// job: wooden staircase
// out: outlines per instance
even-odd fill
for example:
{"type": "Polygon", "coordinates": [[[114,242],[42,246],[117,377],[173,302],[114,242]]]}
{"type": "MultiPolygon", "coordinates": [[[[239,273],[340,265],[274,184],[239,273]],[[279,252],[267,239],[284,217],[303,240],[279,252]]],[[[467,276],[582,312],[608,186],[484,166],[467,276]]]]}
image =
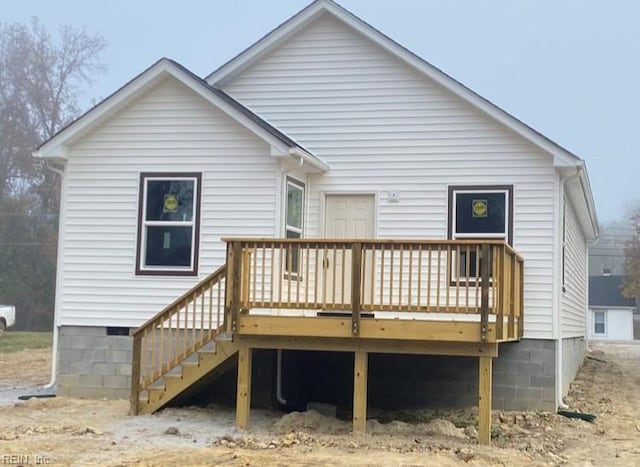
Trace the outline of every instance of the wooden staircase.
{"type": "Polygon", "coordinates": [[[138,403],[138,414],[152,413],[158,410],[202,378],[215,371],[226,370],[228,365],[232,361],[231,357],[239,351],[237,345],[231,341],[216,341],[211,350],[206,349],[197,351],[192,357],[182,362],[169,373],[163,376],[145,390],[141,391],[138,403]]]}
{"type": "Polygon", "coordinates": [[[131,414],[151,413],[161,408],[205,376],[226,369],[234,356],[238,351],[238,346],[228,337],[224,323],[225,287],[226,266],[223,266],[213,273],[136,330],[133,334],[132,384],[130,402],[131,414]]]}

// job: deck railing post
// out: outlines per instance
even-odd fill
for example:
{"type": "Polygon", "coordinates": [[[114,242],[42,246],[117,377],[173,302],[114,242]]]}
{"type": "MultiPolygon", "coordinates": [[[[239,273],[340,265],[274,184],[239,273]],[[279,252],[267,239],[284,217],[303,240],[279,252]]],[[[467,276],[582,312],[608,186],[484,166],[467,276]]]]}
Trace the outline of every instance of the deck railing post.
{"type": "Polygon", "coordinates": [[[494,310],[496,318],[496,339],[500,340],[504,339],[504,314],[508,309],[508,298],[510,291],[510,285],[509,280],[511,275],[507,273],[508,265],[508,261],[506,245],[502,245],[495,250],[499,251],[498,260],[498,270],[494,277],[498,284],[498,289],[500,292],[495,299],[494,310]]]}
{"type": "Polygon", "coordinates": [[[519,302],[518,304],[519,308],[518,331],[518,337],[523,337],[524,331],[524,265],[522,261],[520,261],[519,273],[520,271],[519,284],[520,289],[519,292],[519,302]]]}
{"type": "Polygon", "coordinates": [[[508,331],[508,338],[511,339],[515,337],[515,316],[517,307],[516,300],[517,294],[516,290],[519,286],[519,281],[515,282],[518,278],[517,273],[518,264],[517,259],[514,253],[510,251],[509,255],[510,273],[510,282],[511,286],[510,289],[509,300],[508,331]]]}
{"type": "Polygon", "coordinates": [[[233,283],[232,276],[233,272],[232,257],[232,243],[228,241],[226,249],[226,267],[225,290],[224,315],[223,316],[223,327],[227,333],[232,332],[230,315],[231,317],[231,302],[233,294],[233,283]]]}
{"type": "Polygon", "coordinates": [[[133,336],[132,361],[131,389],[130,398],[130,411],[131,415],[137,415],[139,411],[140,385],[141,367],[142,341],[142,333],[133,336]]]}
{"type": "Polygon", "coordinates": [[[237,241],[231,241],[227,247],[227,269],[225,306],[226,310],[225,315],[225,326],[228,332],[237,332],[237,324],[241,298],[242,256],[241,243],[237,241]]]}
{"type": "Polygon", "coordinates": [[[480,324],[481,336],[481,341],[486,343],[489,323],[488,321],[489,307],[490,270],[492,262],[490,255],[490,244],[482,244],[482,261],[480,262],[481,290],[481,320],[480,324]]]}
{"type": "Polygon", "coordinates": [[[352,318],[352,335],[358,336],[360,331],[361,298],[362,270],[362,243],[353,243],[351,248],[352,256],[352,260],[351,269],[352,273],[351,284],[351,296],[352,318]]]}

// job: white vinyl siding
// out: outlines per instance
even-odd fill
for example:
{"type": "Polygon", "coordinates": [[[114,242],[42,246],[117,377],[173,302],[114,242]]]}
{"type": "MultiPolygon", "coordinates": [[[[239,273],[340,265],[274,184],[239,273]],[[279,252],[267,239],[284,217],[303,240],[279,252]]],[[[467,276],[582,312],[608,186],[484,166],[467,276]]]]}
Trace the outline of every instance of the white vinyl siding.
{"type": "Polygon", "coordinates": [[[562,296],[562,338],[585,336],[586,331],[587,295],[587,247],[585,237],[581,230],[574,210],[568,200],[565,204],[564,218],[565,222],[564,256],[564,292],[562,296]]]}
{"type": "Polygon", "coordinates": [[[325,175],[311,175],[308,187],[307,235],[318,237],[323,235],[323,201],[325,193],[378,193],[376,236],[381,237],[426,238],[445,239],[447,235],[447,190],[449,185],[513,185],[514,221],[514,246],[525,258],[525,337],[552,338],[555,187],[556,177],[550,156],[441,87],[332,17],[324,16],[223,86],[225,90],[328,163],[332,169],[325,175]],[[390,191],[398,192],[398,202],[389,201],[390,191]]]}
{"type": "Polygon", "coordinates": [[[277,162],[271,157],[268,145],[213,106],[173,79],[160,83],[71,148],[66,171],[66,201],[62,228],[64,232],[62,272],[62,294],[59,317],[62,325],[122,326],[137,327],[225,262],[225,247],[219,237],[243,235],[272,236],[281,228],[275,224],[277,186],[281,177],[277,162]],[[136,236],[140,172],[202,172],[201,220],[198,277],[135,276],[136,236]]]}

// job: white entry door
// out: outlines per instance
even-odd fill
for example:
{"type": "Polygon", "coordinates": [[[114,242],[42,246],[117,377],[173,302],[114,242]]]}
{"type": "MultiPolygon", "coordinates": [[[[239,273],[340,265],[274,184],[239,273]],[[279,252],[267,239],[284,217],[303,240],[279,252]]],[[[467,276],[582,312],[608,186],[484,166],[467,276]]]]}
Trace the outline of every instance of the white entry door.
{"type": "MultiPolygon", "coordinates": [[[[325,206],[325,238],[354,240],[355,239],[373,239],[375,232],[374,226],[375,216],[375,195],[327,195],[325,206]]],[[[351,275],[351,251],[329,251],[324,262],[323,282],[324,304],[341,304],[350,300],[351,275]]],[[[371,284],[370,275],[365,272],[370,271],[373,266],[372,256],[365,258],[364,284],[365,297],[371,293],[371,284]]]]}

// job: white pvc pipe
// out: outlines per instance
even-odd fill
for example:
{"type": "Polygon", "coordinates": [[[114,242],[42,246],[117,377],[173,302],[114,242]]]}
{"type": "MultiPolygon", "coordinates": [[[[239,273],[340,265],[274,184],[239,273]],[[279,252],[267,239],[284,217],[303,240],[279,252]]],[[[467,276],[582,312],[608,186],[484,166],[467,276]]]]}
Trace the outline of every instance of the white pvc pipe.
{"type": "Polygon", "coordinates": [[[276,398],[278,402],[282,405],[286,405],[287,401],[283,396],[282,391],[282,349],[277,349],[277,362],[276,373],[277,371],[276,377],[277,381],[276,382],[276,398]]]}
{"type": "Polygon", "coordinates": [[[45,389],[49,389],[55,386],[56,382],[57,369],[58,355],[58,342],[59,326],[56,324],[54,324],[53,334],[52,353],[52,357],[51,372],[50,381],[44,387],[45,389]]]}
{"type": "MultiPolygon", "coordinates": [[[[50,380],[43,388],[50,389],[56,385],[58,358],[59,322],[59,315],[60,277],[60,273],[62,262],[62,251],[61,244],[63,237],[62,232],[62,223],[63,217],[59,215],[58,238],[57,265],[56,270],[56,292],[54,311],[54,325],[53,332],[51,373],[50,380]]],[[[61,180],[60,212],[62,212],[64,200],[64,170],[54,166],[47,161],[45,165],[46,168],[59,175],[61,180]]]]}

